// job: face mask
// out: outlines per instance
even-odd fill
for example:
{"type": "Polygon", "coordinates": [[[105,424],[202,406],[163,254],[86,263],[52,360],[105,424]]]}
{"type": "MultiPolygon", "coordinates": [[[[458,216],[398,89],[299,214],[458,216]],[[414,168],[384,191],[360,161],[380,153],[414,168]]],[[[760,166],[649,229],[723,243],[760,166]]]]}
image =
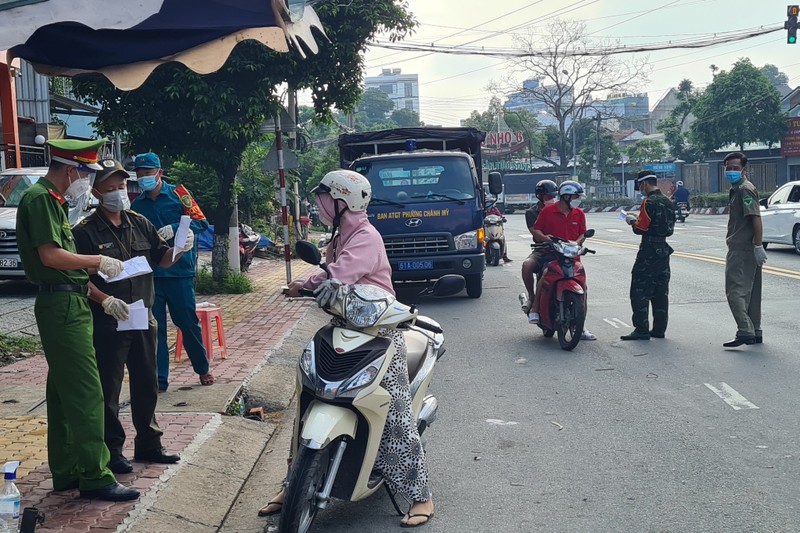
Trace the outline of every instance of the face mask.
{"type": "Polygon", "coordinates": [[[91,187],[90,177],[81,177],[79,173],[79,178],[71,182],[64,194],[67,200],[71,203],[75,203],[83,196],[90,191],[91,187]]]}
{"type": "Polygon", "coordinates": [[[581,199],[574,199],[569,202],[570,207],[574,209],[578,208],[581,204],[581,199]]]}
{"type": "Polygon", "coordinates": [[[731,183],[735,183],[741,180],[742,176],[742,171],[725,171],[725,176],[728,180],[731,183]]]}
{"type": "Polygon", "coordinates": [[[332,226],[335,215],[335,209],[333,203],[333,198],[326,193],[316,195],[315,202],[319,210],[319,219],[327,226],[332,226]]]}
{"type": "Polygon", "coordinates": [[[126,190],[119,189],[112,191],[103,194],[101,203],[104,208],[111,212],[117,213],[130,208],[130,201],[126,190]]]}
{"type": "Polygon", "coordinates": [[[141,189],[145,191],[151,191],[155,189],[158,183],[157,179],[155,175],[151,176],[144,176],[138,179],[138,182],[141,189]]]}

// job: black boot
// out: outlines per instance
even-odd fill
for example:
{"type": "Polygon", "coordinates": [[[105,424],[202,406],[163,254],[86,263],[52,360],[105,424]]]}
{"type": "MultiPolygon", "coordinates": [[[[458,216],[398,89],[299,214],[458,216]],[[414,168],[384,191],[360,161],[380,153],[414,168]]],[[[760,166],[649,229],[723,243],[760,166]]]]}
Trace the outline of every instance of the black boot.
{"type": "Polygon", "coordinates": [[[630,340],[650,340],[650,334],[648,330],[643,332],[635,330],[627,335],[623,335],[619,338],[626,341],[630,340]]]}

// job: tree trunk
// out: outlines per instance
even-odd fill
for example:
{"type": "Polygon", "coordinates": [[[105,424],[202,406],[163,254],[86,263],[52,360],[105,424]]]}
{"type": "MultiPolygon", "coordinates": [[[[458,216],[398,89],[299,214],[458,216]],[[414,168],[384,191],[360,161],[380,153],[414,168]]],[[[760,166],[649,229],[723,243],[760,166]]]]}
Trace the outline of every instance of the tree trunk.
{"type": "Polygon", "coordinates": [[[222,281],[229,270],[228,261],[229,238],[228,225],[233,211],[232,196],[232,190],[238,165],[223,168],[219,188],[219,197],[218,206],[215,212],[215,227],[212,254],[212,268],[213,280],[222,281]]]}

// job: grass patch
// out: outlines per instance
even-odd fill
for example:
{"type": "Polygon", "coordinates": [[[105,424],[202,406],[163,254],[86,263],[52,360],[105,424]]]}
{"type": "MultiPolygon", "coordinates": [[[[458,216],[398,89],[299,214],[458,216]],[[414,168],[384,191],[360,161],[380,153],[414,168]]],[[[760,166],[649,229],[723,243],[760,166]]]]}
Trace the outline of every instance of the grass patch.
{"type": "Polygon", "coordinates": [[[196,279],[196,292],[199,294],[246,294],[254,291],[254,287],[252,282],[246,274],[240,272],[228,271],[222,281],[217,281],[213,279],[212,271],[204,267],[198,271],[196,279]]]}
{"type": "Polygon", "coordinates": [[[31,356],[41,351],[41,344],[38,337],[24,336],[19,336],[0,334],[0,366],[13,363],[31,356]]]}

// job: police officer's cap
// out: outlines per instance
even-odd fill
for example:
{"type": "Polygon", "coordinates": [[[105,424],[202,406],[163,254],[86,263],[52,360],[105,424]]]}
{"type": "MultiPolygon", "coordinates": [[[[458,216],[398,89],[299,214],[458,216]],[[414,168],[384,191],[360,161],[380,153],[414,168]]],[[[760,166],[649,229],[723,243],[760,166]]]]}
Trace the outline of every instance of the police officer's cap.
{"type": "Polygon", "coordinates": [[[644,170],[639,172],[635,180],[635,184],[638,185],[645,181],[650,181],[657,182],[657,177],[652,171],[644,170]]]}
{"type": "Polygon", "coordinates": [[[114,159],[105,159],[99,163],[102,168],[103,169],[97,172],[94,183],[96,185],[115,175],[118,175],[124,179],[130,178],[128,173],[120,162],[114,159]]]}
{"type": "Polygon", "coordinates": [[[50,152],[51,160],[72,166],[79,167],[84,166],[88,170],[101,170],[102,168],[98,163],[98,151],[106,142],[106,138],[97,140],[55,139],[46,141],[50,148],[50,152]]]}

